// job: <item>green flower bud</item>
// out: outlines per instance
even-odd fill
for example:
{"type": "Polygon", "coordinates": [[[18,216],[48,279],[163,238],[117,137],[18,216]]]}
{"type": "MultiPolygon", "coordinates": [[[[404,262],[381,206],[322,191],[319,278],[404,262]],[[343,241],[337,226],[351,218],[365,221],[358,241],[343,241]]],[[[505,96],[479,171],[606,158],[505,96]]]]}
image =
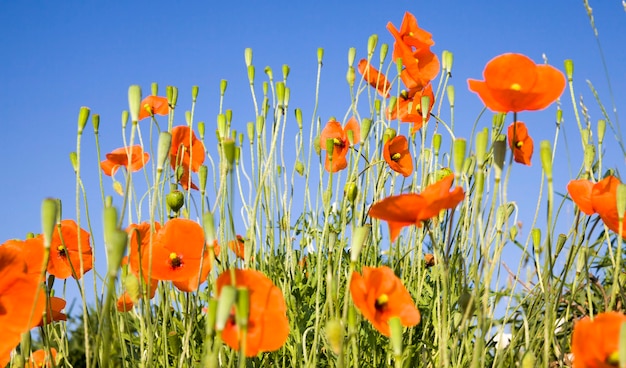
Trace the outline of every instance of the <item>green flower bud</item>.
{"type": "Polygon", "coordinates": [[[395,129],[391,128],[386,128],[383,133],[383,143],[385,143],[390,140],[396,137],[397,133],[396,133],[395,129]]]}
{"type": "Polygon", "coordinates": [[[205,136],[205,123],[202,121],[197,123],[197,127],[199,138],[199,139],[203,141],[205,136]]]}
{"type": "Polygon", "coordinates": [[[403,327],[401,322],[400,317],[395,316],[390,318],[389,317],[390,337],[390,341],[393,353],[396,359],[401,359],[402,355],[403,347],[402,337],[403,327]]]}
{"type": "Polygon", "coordinates": [[[380,115],[381,105],[381,101],[379,99],[375,99],[374,102],[374,110],[376,114],[376,115],[380,115]]]}
{"type": "Polygon", "coordinates": [[[205,328],[206,326],[205,336],[210,336],[213,334],[216,320],[218,302],[216,298],[211,298],[208,302],[206,317],[205,328]]]}
{"type": "Polygon", "coordinates": [[[353,264],[357,262],[363,247],[368,240],[371,233],[371,225],[367,224],[356,228],[352,234],[352,238],[350,250],[350,260],[353,264]]]}
{"type": "Polygon", "coordinates": [[[166,95],[168,102],[168,104],[172,105],[173,99],[173,86],[166,86],[166,95]]]}
{"type": "Polygon", "coordinates": [[[287,64],[283,64],[282,68],[283,80],[284,81],[286,81],[288,76],[290,72],[290,68],[287,64]]]}
{"type": "Polygon", "coordinates": [[[486,152],[488,141],[488,129],[484,128],[483,130],[476,134],[476,154],[477,162],[480,168],[482,168],[484,164],[486,157],[486,152]]]}
{"type": "Polygon", "coordinates": [[[253,56],[251,48],[246,48],[244,51],[244,58],[246,67],[247,67],[251,66],[252,62],[252,56],[253,56]]]}
{"type": "Polygon", "coordinates": [[[453,85],[448,85],[446,88],[447,93],[446,93],[449,103],[451,107],[454,107],[455,103],[455,90],[453,85]]]}
{"type": "Polygon", "coordinates": [[[209,211],[208,211],[204,213],[203,218],[203,227],[207,244],[213,244],[216,238],[215,224],[214,219],[213,213],[209,211]]]}
{"type": "Polygon", "coordinates": [[[598,144],[602,145],[605,134],[606,128],[606,121],[602,119],[600,119],[597,124],[597,134],[598,144]]]}
{"type": "Polygon", "coordinates": [[[368,56],[368,60],[371,60],[373,54],[377,44],[378,40],[378,38],[377,34],[372,34],[368,39],[367,52],[368,56]]]}
{"type": "Polygon", "coordinates": [[[153,96],[157,96],[158,94],[158,83],[154,82],[152,83],[151,84],[151,92],[153,96]]]}
{"type": "Polygon", "coordinates": [[[573,61],[574,60],[568,59],[564,61],[564,64],[566,75],[569,83],[573,81],[573,72],[574,68],[573,61]]]}
{"type": "Polygon", "coordinates": [[[252,143],[254,142],[255,134],[255,127],[254,123],[250,122],[248,122],[247,125],[247,137],[251,144],[252,143]]]}
{"type": "Polygon", "coordinates": [[[250,305],[249,290],[244,287],[237,287],[237,296],[236,321],[237,326],[241,329],[246,330],[248,326],[248,322],[250,309],[250,305]]]}
{"type": "Polygon", "coordinates": [[[254,84],[255,74],[255,67],[252,65],[251,65],[247,67],[247,70],[248,80],[251,85],[254,84]]]}
{"type": "Polygon", "coordinates": [[[553,172],[552,169],[552,154],[551,149],[550,142],[546,140],[540,142],[540,154],[542,165],[547,177],[548,181],[551,181],[553,172]]]}
{"type": "Polygon", "coordinates": [[[519,232],[519,230],[517,226],[512,226],[509,230],[509,236],[511,240],[515,240],[519,232]]]}
{"type": "Polygon", "coordinates": [[[93,115],[92,116],[92,125],[94,129],[94,134],[96,134],[96,136],[99,132],[99,128],[100,118],[99,114],[95,114],[93,115]]]}
{"type": "Polygon", "coordinates": [[[348,66],[353,66],[355,60],[356,54],[356,49],[355,47],[351,47],[348,51],[348,66]]]}
{"type": "Polygon", "coordinates": [[[381,65],[384,64],[388,51],[389,45],[385,43],[382,43],[380,49],[380,63],[381,65]]]}
{"type": "Polygon", "coordinates": [[[466,176],[471,177],[475,171],[476,165],[476,158],[473,154],[465,160],[463,168],[463,172],[466,176]]]}
{"type": "Polygon", "coordinates": [[[346,80],[349,86],[352,87],[354,86],[355,78],[356,80],[355,70],[353,66],[349,66],[346,75],[346,80]]]}
{"type": "Polygon", "coordinates": [[[531,231],[531,237],[533,244],[535,250],[539,253],[541,253],[541,230],[537,228],[533,228],[531,231]]]}
{"type": "Polygon", "coordinates": [[[228,84],[227,80],[223,79],[220,82],[220,96],[224,96],[225,92],[227,88],[227,84],[228,84]]]}
{"type": "Polygon", "coordinates": [[[313,147],[315,151],[318,156],[321,154],[321,148],[320,137],[318,136],[314,138],[313,143],[313,147]]]}
{"type": "Polygon", "coordinates": [[[223,331],[227,322],[230,318],[230,314],[233,306],[237,298],[237,291],[234,286],[227,285],[222,287],[218,302],[218,305],[216,319],[216,331],[223,331]]]}
{"type": "Polygon", "coordinates": [[[217,127],[218,135],[220,140],[227,136],[228,136],[228,130],[226,122],[226,118],[225,114],[218,114],[217,117],[217,127]]]}
{"type": "Polygon", "coordinates": [[[559,234],[557,238],[556,245],[556,250],[555,254],[559,254],[563,248],[567,239],[567,236],[564,234],[559,234]]]}
{"type": "Polygon", "coordinates": [[[142,96],[141,89],[139,85],[132,85],[129,87],[128,94],[129,110],[132,122],[138,121],[138,116],[140,111],[141,105],[142,96]]]}
{"type": "Polygon", "coordinates": [[[322,64],[322,61],[324,53],[324,49],[322,48],[318,48],[317,51],[317,56],[318,64],[322,64]]]}
{"type": "Polygon", "coordinates": [[[191,115],[191,111],[187,110],[184,114],[186,123],[189,126],[191,126],[192,121],[190,120],[192,119],[191,115]]]}
{"type": "MultiPolygon", "coordinates": [[[[289,103],[290,97],[290,89],[289,87],[285,87],[284,105],[284,110],[285,108],[286,110],[289,103]]],[[[283,115],[285,112],[283,109],[283,115]]]]}
{"type": "Polygon", "coordinates": [[[76,152],[70,152],[70,159],[73,169],[75,173],[78,171],[78,156],[76,152]]]}
{"type": "MultiPolygon", "coordinates": [[[[617,188],[616,195],[616,202],[618,218],[619,221],[622,222],[624,218],[624,215],[626,211],[626,184],[620,183],[617,188]]],[[[626,226],[623,227],[626,229],[626,226]]]]}
{"type": "Polygon", "coordinates": [[[428,96],[422,96],[421,99],[421,103],[420,107],[421,107],[422,118],[425,120],[428,118],[431,104],[430,97],[428,96]]]}
{"type": "Polygon", "coordinates": [[[450,75],[451,71],[453,63],[453,53],[449,51],[444,51],[443,56],[443,60],[446,66],[445,69],[450,75]]]}
{"type": "Polygon", "coordinates": [[[336,318],[333,318],[326,323],[325,330],[327,340],[333,352],[338,355],[342,352],[345,335],[344,329],[340,319],[336,318]]]}
{"type": "Polygon", "coordinates": [[[557,128],[562,123],[562,119],[563,111],[559,108],[557,108],[556,115],[556,122],[557,128]]]}
{"type": "Polygon", "coordinates": [[[467,143],[465,139],[461,138],[456,138],[453,143],[453,161],[455,176],[458,178],[461,174],[465,160],[467,143]]]}
{"type": "Polygon", "coordinates": [[[157,158],[157,171],[162,171],[169,154],[171,143],[172,137],[170,133],[166,132],[161,132],[159,135],[158,145],[157,158]]]}
{"type": "Polygon", "coordinates": [[[43,199],[41,210],[42,232],[44,239],[44,247],[48,250],[50,248],[53,234],[56,229],[57,219],[59,215],[59,205],[57,199],[49,198],[43,199]]]}
{"type": "Polygon", "coordinates": [[[344,187],[344,195],[348,201],[352,204],[353,204],[358,194],[358,188],[355,182],[348,182],[344,187]]]}
{"type": "Polygon", "coordinates": [[[532,351],[531,352],[530,350],[525,353],[524,354],[521,361],[521,368],[532,368],[536,367],[536,359],[532,351]]]}
{"type": "Polygon", "coordinates": [[[295,171],[301,176],[305,175],[304,174],[304,165],[299,159],[295,164],[295,171]]]}
{"type": "Polygon", "coordinates": [[[500,180],[504,164],[504,160],[506,151],[506,137],[502,134],[498,134],[493,143],[494,161],[495,175],[494,175],[497,180],[500,180]]]}
{"type": "Polygon", "coordinates": [[[591,172],[593,167],[593,165],[595,158],[595,152],[596,154],[595,146],[591,144],[587,144],[585,147],[584,152],[584,165],[586,172],[591,172]]]}
{"type": "Polygon", "coordinates": [[[192,102],[194,103],[196,102],[199,91],[199,87],[197,85],[193,85],[195,86],[192,86],[192,102]]]}
{"type": "Polygon", "coordinates": [[[170,102],[169,103],[172,108],[176,108],[175,107],[177,103],[178,93],[178,88],[176,87],[172,87],[172,97],[170,102]]]}
{"type": "Polygon", "coordinates": [[[300,108],[296,108],[295,111],[296,122],[297,122],[299,130],[302,130],[303,125],[302,118],[302,112],[300,108]]]}
{"type": "Polygon", "coordinates": [[[201,165],[198,172],[199,184],[199,189],[201,194],[204,194],[206,189],[207,180],[208,172],[208,167],[205,165],[201,165]]]}
{"type": "Polygon", "coordinates": [[[367,139],[371,128],[372,120],[368,118],[364,118],[361,122],[360,133],[360,142],[365,142],[367,139]]]}
{"type": "Polygon", "coordinates": [[[234,162],[235,154],[235,143],[232,139],[228,138],[222,141],[222,151],[224,154],[224,158],[229,167],[233,167],[232,166],[234,162]]]}
{"type": "Polygon", "coordinates": [[[451,173],[452,175],[452,170],[449,168],[445,167],[441,169],[440,169],[435,172],[435,182],[437,182],[450,175],[451,173]]]}
{"type": "Polygon", "coordinates": [[[185,201],[184,200],[184,195],[181,191],[177,190],[171,192],[166,195],[166,201],[167,205],[173,212],[178,213],[179,211],[183,206],[185,201]]]}
{"type": "Polygon", "coordinates": [[[86,125],[90,113],[90,109],[88,107],[82,106],[79,111],[78,122],[78,135],[82,134],[83,130],[86,125]]]}
{"type": "Polygon", "coordinates": [[[278,105],[283,105],[284,98],[285,94],[285,86],[283,82],[277,82],[276,85],[276,91],[277,101],[278,105]]]}

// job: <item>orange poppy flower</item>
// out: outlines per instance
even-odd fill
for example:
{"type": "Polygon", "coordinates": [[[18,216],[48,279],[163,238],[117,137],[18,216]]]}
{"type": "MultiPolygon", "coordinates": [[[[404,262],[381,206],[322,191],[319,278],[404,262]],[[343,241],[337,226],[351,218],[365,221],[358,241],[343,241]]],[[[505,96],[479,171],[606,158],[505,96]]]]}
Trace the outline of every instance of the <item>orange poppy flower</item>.
{"type": "Polygon", "coordinates": [[[49,304],[43,314],[39,321],[38,326],[43,326],[44,322],[44,314],[45,316],[46,324],[57,321],[67,321],[67,316],[62,311],[66,305],[66,301],[60,297],[51,296],[50,299],[49,304]]]}
{"type": "MultiPolygon", "coordinates": [[[[269,278],[259,271],[248,269],[234,269],[235,280],[231,280],[231,270],[224,271],[217,279],[218,296],[225,285],[233,285],[248,289],[249,293],[249,313],[246,340],[246,347],[245,356],[251,357],[263,352],[277,350],[283,346],[289,336],[289,324],[286,313],[287,309],[284,297],[281,291],[269,278]]],[[[242,337],[233,316],[227,323],[222,333],[222,340],[233,349],[239,349],[239,343],[242,337]]]]}
{"type": "Polygon", "coordinates": [[[508,142],[513,154],[515,162],[530,166],[531,164],[531,159],[533,152],[533,139],[528,135],[528,131],[526,126],[523,122],[519,121],[512,124],[508,127],[508,142]]]}
{"type": "Polygon", "coordinates": [[[367,59],[361,59],[358,64],[358,69],[360,74],[364,77],[365,81],[369,83],[372,87],[376,88],[380,95],[386,98],[390,97],[390,93],[391,85],[384,74],[380,72],[370,64],[368,63],[367,59]]]}
{"type": "Polygon", "coordinates": [[[19,344],[22,334],[37,325],[45,307],[45,293],[38,276],[34,277],[27,273],[24,253],[14,247],[0,246],[0,326],[2,326],[2,338],[0,338],[0,367],[5,367],[10,360],[10,352],[19,344]]]}
{"type": "Polygon", "coordinates": [[[93,265],[92,252],[90,244],[90,235],[86,230],[79,228],[75,221],[71,220],[62,220],[53,233],[48,266],[48,273],[60,279],[65,279],[71,276],[77,279],[81,278],[83,274],[91,270],[93,265]],[[81,258],[83,268],[81,271],[81,258]],[[79,233],[80,235],[80,245],[79,242],[79,233]]]}
{"type": "Polygon", "coordinates": [[[396,239],[401,229],[406,226],[415,225],[421,228],[423,220],[424,221],[438,215],[442,210],[454,208],[464,199],[464,190],[460,187],[456,187],[450,193],[450,190],[455,175],[451,174],[429,186],[419,194],[413,193],[396,195],[388,197],[372,205],[369,211],[369,216],[387,221],[389,226],[391,242],[396,239]]]}
{"type": "MultiPolygon", "coordinates": [[[[44,266],[44,255],[45,251],[43,241],[43,236],[22,240],[9,240],[1,245],[7,247],[11,247],[20,251],[23,255],[26,266],[26,272],[33,277],[40,277],[44,266]]],[[[43,275],[43,279],[40,281],[45,281],[45,275],[43,275]]]]}
{"type": "MultiPolygon", "coordinates": [[[[617,208],[617,188],[621,182],[619,179],[613,176],[608,176],[595,184],[587,180],[573,180],[568,183],[567,189],[573,201],[577,204],[581,211],[589,215],[597,213],[608,228],[616,233],[619,233],[619,218],[617,208]]],[[[626,225],[621,234],[622,238],[626,239],[626,225]]]]}
{"type": "Polygon", "coordinates": [[[100,166],[106,176],[113,176],[121,166],[125,167],[132,172],[138,171],[144,167],[146,163],[148,163],[150,157],[148,153],[143,152],[143,149],[138,145],[127,148],[123,147],[115,149],[111,152],[106,154],[106,160],[101,161],[100,166]]]}
{"type": "Polygon", "coordinates": [[[50,348],[51,357],[45,349],[40,349],[32,353],[28,363],[27,363],[25,367],[28,368],[52,367],[51,361],[55,361],[56,363],[57,351],[55,348],[50,348]]]}
{"type": "MultiPolygon", "coordinates": [[[[169,155],[171,167],[175,170],[180,165],[183,169],[183,174],[179,181],[185,190],[189,189],[189,171],[197,172],[205,159],[205,151],[203,143],[196,136],[193,130],[186,126],[177,126],[172,129],[172,141],[169,155]]],[[[198,190],[198,187],[191,181],[191,188],[198,190]]]]}
{"type": "Polygon", "coordinates": [[[326,151],[326,143],[329,139],[333,141],[334,145],[332,156],[332,165],[331,160],[326,154],[325,163],[325,169],[330,172],[336,172],[342,170],[347,167],[347,162],[346,157],[350,144],[347,131],[352,131],[353,138],[353,142],[355,145],[359,143],[360,139],[360,127],[356,118],[353,117],[348,120],[345,127],[342,128],[340,123],[333,119],[328,121],[320,136],[320,148],[326,151]]]}
{"type": "Polygon", "coordinates": [[[617,367],[619,364],[619,346],[620,330],[623,323],[626,323],[626,316],[619,312],[606,312],[598,314],[592,321],[588,316],[579,320],[574,324],[571,347],[574,358],[574,368],[606,368],[617,367]]]}
{"type": "Polygon", "coordinates": [[[421,90],[414,89],[405,94],[401,94],[398,99],[395,108],[387,110],[387,118],[393,120],[397,118],[402,122],[413,122],[412,132],[416,132],[421,128],[423,124],[429,121],[435,98],[432,88],[432,84],[428,84],[421,90]],[[422,96],[428,96],[430,100],[430,104],[428,112],[425,120],[422,115],[421,102],[422,96]]]}
{"type": "Polygon", "coordinates": [[[410,176],[413,171],[413,161],[408,148],[408,142],[405,136],[399,135],[387,141],[384,146],[383,151],[383,156],[390,168],[406,177],[410,176]]]}
{"type": "Polygon", "coordinates": [[[547,107],[560,97],[565,87],[565,76],[557,69],[548,65],[538,65],[525,55],[510,53],[506,53],[496,57],[487,63],[483,73],[484,81],[468,79],[469,89],[478,94],[485,105],[494,112],[513,112],[541,110],[547,107]]]}
{"type": "Polygon", "coordinates": [[[434,45],[431,34],[419,28],[415,17],[407,11],[404,16],[400,31],[399,32],[391,22],[387,23],[387,28],[393,36],[395,40],[393,50],[393,60],[400,58],[404,67],[400,77],[407,88],[412,89],[422,89],[439,74],[440,64],[436,55],[430,50],[430,46],[434,45]]]}
{"type": "Polygon", "coordinates": [[[417,325],[421,318],[419,310],[415,306],[412,297],[404,286],[402,282],[389,267],[383,266],[377,268],[363,267],[362,275],[357,272],[353,272],[350,282],[350,292],[355,305],[361,312],[382,335],[390,336],[390,330],[388,322],[391,317],[399,317],[403,326],[410,327],[417,325]]]}
{"type": "Polygon", "coordinates": [[[245,242],[244,238],[240,235],[236,235],[236,240],[232,240],[228,242],[228,246],[230,250],[234,252],[237,257],[243,260],[245,257],[245,242]]]}
{"type": "MultiPolygon", "coordinates": [[[[185,282],[193,282],[192,278],[197,280],[201,263],[203,264],[200,283],[204,281],[210,269],[211,263],[208,249],[204,253],[204,258],[202,257],[205,244],[204,231],[198,223],[188,219],[172,219],[167,222],[157,233],[152,246],[152,279],[180,282],[181,286],[185,282]]],[[[143,255],[144,269],[147,264],[147,251],[143,255]]]]}
{"type": "Polygon", "coordinates": [[[163,97],[155,96],[152,95],[145,98],[141,101],[139,115],[137,120],[142,120],[149,117],[153,115],[168,115],[170,110],[167,98],[163,97]]]}

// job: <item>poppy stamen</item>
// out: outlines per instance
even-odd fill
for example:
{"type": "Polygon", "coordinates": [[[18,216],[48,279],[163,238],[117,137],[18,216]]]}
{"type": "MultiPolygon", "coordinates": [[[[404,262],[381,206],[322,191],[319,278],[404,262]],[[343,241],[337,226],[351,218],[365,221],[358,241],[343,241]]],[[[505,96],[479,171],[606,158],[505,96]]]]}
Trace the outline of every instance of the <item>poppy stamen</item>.
{"type": "Polygon", "coordinates": [[[513,83],[510,87],[510,89],[516,91],[520,91],[521,89],[521,85],[517,83],[513,83]]]}
{"type": "Polygon", "coordinates": [[[176,254],[177,253],[172,252],[169,256],[170,260],[170,266],[174,269],[176,269],[182,266],[183,264],[181,257],[176,254]]]}
{"type": "Polygon", "coordinates": [[[391,157],[392,160],[397,162],[401,157],[401,154],[399,153],[394,153],[391,157]]]}
{"type": "Polygon", "coordinates": [[[515,145],[517,148],[521,148],[523,146],[523,142],[521,141],[519,141],[515,143],[515,145]]]}
{"type": "Polygon", "coordinates": [[[616,351],[612,353],[606,358],[605,364],[606,362],[608,365],[618,367],[620,362],[619,355],[619,351],[616,351]]]}
{"type": "Polygon", "coordinates": [[[61,245],[57,247],[57,251],[59,252],[59,255],[64,256],[68,255],[67,254],[67,251],[65,246],[61,245]]]}
{"type": "Polygon", "coordinates": [[[389,296],[386,294],[382,294],[376,299],[375,304],[375,309],[380,312],[384,312],[386,310],[388,301],[389,301],[389,296]]]}

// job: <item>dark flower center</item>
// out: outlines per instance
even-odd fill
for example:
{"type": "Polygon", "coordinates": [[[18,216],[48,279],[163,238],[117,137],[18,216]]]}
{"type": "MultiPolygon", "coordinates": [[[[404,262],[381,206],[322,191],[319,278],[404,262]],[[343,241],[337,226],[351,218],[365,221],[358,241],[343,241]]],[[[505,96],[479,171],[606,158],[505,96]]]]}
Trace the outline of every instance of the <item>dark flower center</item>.
{"type": "Polygon", "coordinates": [[[59,256],[66,257],[67,255],[67,250],[65,246],[61,245],[57,247],[57,249],[59,256]]]}
{"type": "Polygon", "coordinates": [[[386,311],[389,299],[388,295],[386,294],[382,294],[376,299],[375,304],[375,308],[377,312],[382,312],[386,311]]]}
{"type": "Polygon", "coordinates": [[[183,263],[182,261],[182,257],[179,256],[175,253],[171,253],[169,257],[170,258],[170,262],[169,260],[170,265],[174,270],[178,268],[182,267],[183,263]]]}

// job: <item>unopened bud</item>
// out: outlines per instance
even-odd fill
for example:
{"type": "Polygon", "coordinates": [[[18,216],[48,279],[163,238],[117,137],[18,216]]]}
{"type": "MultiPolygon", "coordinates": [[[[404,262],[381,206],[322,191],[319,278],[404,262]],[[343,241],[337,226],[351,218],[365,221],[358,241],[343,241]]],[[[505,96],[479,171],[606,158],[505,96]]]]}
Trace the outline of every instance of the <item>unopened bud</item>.
{"type": "Polygon", "coordinates": [[[458,178],[461,174],[465,160],[467,143],[465,139],[461,138],[456,138],[453,143],[453,160],[455,176],[458,178]]]}
{"type": "Polygon", "coordinates": [[[329,344],[333,352],[337,355],[341,353],[344,341],[345,334],[343,326],[340,319],[334,318],[327,322],[325,328],[326,337],[329,344]]]}
{"type": "Polygon", "coordinates": [[[566,74],[568,81],[568,82],[572,82],[573,78],[573,72],[574,68],[573,61],[570,59],[568,59],[564,61],[564,65],[566,74]]]}
{"type": "Polygon", "coordinates": [[[78,122],[78,135],[82,134],[83,130],[86,125],[90,113],[90,109],[88,107],[82,106],[79,111],[78,122]]]}
{"type": "Polygon", "coordinates": [[[138,121],[139,112],[140,112],[142,96],[141,89],[139,85],[130,85],[128,92],[128,99],[130,116],[132,121],[138,121]]]}

